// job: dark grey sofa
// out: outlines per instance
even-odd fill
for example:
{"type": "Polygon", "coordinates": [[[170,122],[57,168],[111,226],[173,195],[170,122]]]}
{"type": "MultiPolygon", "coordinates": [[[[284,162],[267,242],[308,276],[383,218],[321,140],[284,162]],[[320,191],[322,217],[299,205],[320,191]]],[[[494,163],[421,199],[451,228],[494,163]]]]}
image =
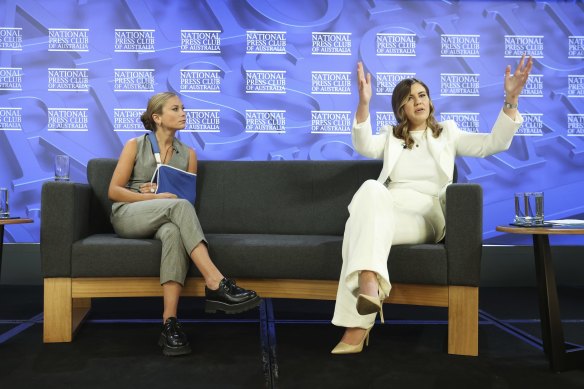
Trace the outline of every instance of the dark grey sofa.
{"type": "MultiPolygon", "coordinates": [[[[257,290],[261,297],[319,299],[334,299],[341,266],[341,249],[344,226],[348,216],[347,206],[355,192],[366,179],[375,179],[381,168],[380,161],[261,161],[200,161],[197,188],[197,212],[209,243],[211,256],[223,273],[238,280],[238,284],[257,290]]],[[[71,342],[75,330],[90,308],[92,297],[159,296],[163,293],[158,281],[161,246],[158,240],[118,238],[109,221],[111,203],[107,197],[107,190],[117,159],[94,159],[89,162],[87,174],[89,184],[49,181],[42,186],[41,251],[45,293],[44,318],[44,342],[71,342]]],[[[393,246],[388,268],[394,289],[386,302],[449,307],[448,351],[453,354],[478,355],[478,292],[482,238],[482,191],[479,185],[453,184],[447,190],[447,234],[445,242],[437,244],[405,245],[393,246]]],[[[204,283],[194,267],[184,289],[184,295],[203,296],[204,283]]]]}

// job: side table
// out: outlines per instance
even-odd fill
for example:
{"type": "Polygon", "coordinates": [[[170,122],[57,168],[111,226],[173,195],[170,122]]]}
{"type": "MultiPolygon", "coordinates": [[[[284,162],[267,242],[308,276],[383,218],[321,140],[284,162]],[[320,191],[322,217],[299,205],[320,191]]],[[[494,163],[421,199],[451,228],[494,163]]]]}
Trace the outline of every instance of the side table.
{"type": "Polygon", "coordinates": [[[561,322],[555,272],[553,265],[549,241],[549,235],[571,235],[584,234],[584,227],[572,227],[566,226],[540,227],[496,226],[497,231],[515,234],[532,234],[533,242],[538,293],[542,337],[544,351],[549,361],[551,370],[558,372],[580,368],[584,368],[584,350],[567,350],[561,322]]]}
{"type": "Polygon", "coordinates": [[[14,218],[12,219],[9,218],[5,219],[0,219],[0,282],[1,280],[2,258],[3,248],[4,230],[4,225],[17,224],[32,223],[33,221],[32,219],[26,218],[14,218]]]}

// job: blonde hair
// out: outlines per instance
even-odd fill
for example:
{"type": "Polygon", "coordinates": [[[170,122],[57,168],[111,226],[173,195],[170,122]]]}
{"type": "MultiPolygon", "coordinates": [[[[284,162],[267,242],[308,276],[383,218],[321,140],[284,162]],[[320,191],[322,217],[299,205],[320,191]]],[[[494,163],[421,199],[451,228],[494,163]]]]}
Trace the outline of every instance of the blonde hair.
{"type": "Polygon", "coordinates": [[[155,122],[152,117],[155,114],[162,115],[162,111],[165,104],[169,99],[178,96],[172,92],[163,92],[154,95],[149,99],[146,111],[142,114],[140,118],[142,122],[145,129],[155,132],[157,128],[155,122]]]}
{"type": "Polygon", "coordinates": [[[404,106],[405,106],[411,93],[411,87],[418,82],[425,90],[428,97],[430,110],[429,115],[426,121],[427,125],[431,130],[434,138],[438,137],[442,131],[442,128],[436,120],[434,116],[434,107],[430,95],[429,89],[426,84],[421,81],[414,78],[409,78],[401,81],[397,84],[393,91],[392,98],[392,108],[397,121],[397,125],[393,127],[393,133],[395,137],[403,140],[407,148],[412,149],[414,142],[411,135],[408,130],[409,128],[409,121],[405,112],[404,106]]]}

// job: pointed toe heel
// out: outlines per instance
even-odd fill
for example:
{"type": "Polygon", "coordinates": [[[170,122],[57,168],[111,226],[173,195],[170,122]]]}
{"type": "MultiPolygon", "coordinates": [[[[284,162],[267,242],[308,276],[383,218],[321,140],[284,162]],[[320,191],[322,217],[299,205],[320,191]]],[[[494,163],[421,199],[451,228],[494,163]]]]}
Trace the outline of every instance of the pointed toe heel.
{"type": "Polygon", "coordinates": [[[366,330],[365,335],[360,343],[353,345],[340,341],[331,352],[331,354],[353,354],[362,352],[364,345],[367,346],[369,345],[369,336],[371,328],[366,330]]]}

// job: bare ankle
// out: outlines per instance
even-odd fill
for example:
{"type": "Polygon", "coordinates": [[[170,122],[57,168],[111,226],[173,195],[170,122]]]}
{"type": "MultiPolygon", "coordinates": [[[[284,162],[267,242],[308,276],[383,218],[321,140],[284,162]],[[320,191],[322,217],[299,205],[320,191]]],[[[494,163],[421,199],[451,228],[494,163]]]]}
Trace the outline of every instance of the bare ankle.
{"type": "Polygon", "coordinates": [[[371,296],[378,296],[378,290],[379,286],[376,272],[370,271],[362,271],[359,275],[359,288],[361,293],[371,296]]]}
{"type": "Polygon", "coordinates": [[[205,280],[205,283],[208,289],[212,290],[216,290],[220,287],[219,286],[220,283],[223,279],[222,275],[221,277],[215,277],[209,278],[205,280]]]}

